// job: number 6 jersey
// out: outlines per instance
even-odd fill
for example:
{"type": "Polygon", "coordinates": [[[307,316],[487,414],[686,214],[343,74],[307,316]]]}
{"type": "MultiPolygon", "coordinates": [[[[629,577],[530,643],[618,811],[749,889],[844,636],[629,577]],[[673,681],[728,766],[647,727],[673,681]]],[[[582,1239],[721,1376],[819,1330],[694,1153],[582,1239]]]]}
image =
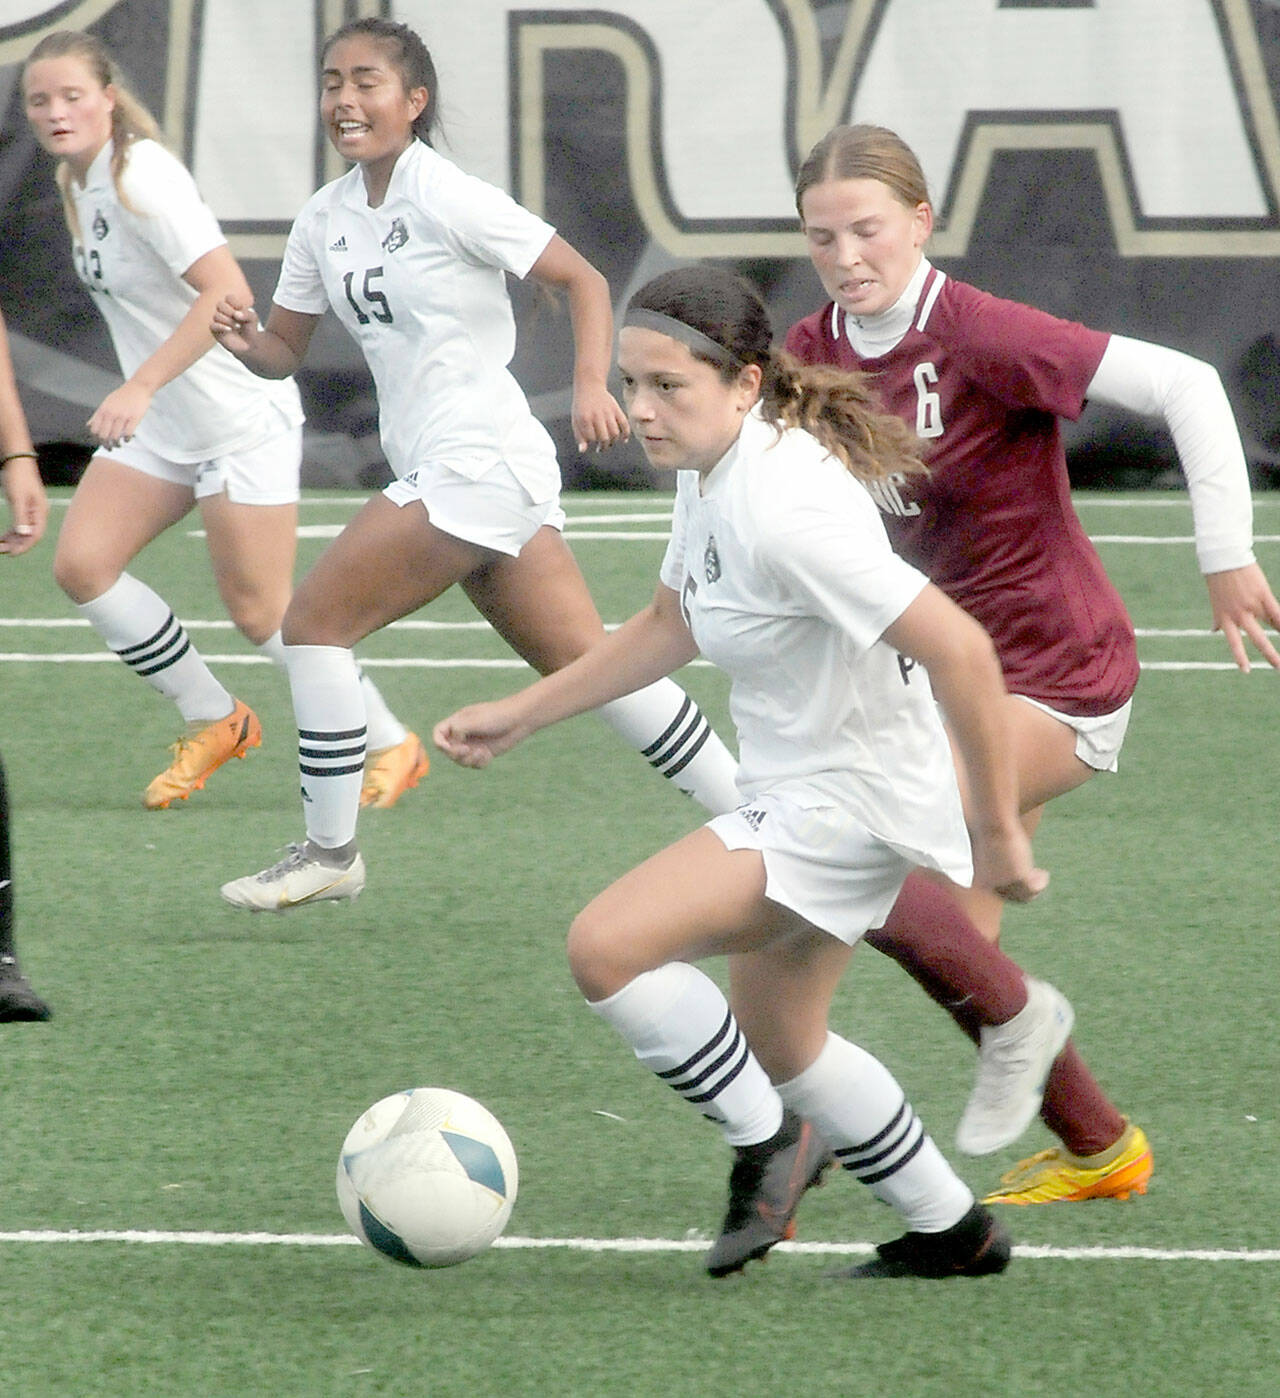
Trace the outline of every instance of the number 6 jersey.
{"type": "Polygon", "coordinates": [[[1077,418],[1109,336],[952,280],[923,261],[899,304],[906,320],[900,340],[867,358],[850,341],[843,313],[832,304],[792,326],[785,345],[804,364],[824,364],[867,372],[884,407],[916,428],[930,473],[876,494],[894,547],[985,626],[997,646],[1008,688],[1072,715],[1099,715],[1119,709],[1133,692],[1139,672],[1132,624],[1072,506],[1059,417],[1077,418]]]}
{"type": "Polygon", "coordinates": [[[553,444],[508,368],[517,335],[504,275],[526,276],[555,231],[494,186],[465,173],[417,139],[398,158],[382,205],[370,207],[360,166],[313,194],[296,219],[288,241],[274,301],[284,309],[318,316],[331,307],[362,350],[377,387],[382,447],[397,477],[428,464],[442,465],[474,479],[499,462],[506,463],[537,504],[555,498],[560,482],[553,444]]]}

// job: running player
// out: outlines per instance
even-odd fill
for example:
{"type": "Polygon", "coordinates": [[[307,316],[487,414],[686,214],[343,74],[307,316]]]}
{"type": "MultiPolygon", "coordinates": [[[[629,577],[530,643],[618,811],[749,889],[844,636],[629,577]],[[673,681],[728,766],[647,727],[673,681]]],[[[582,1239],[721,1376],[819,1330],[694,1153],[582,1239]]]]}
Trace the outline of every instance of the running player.
{"type": "MultiPolygon", "coordinates": [[[[48,502],[38,468],[37,456],[17,389],[4,318],[0,314],[0,483],[10,516],[9,528],[0,536],[0,554],[18,555],[27,551],[42,537],[48,517],[48,502]]],[[[0,760],[0,1022],[48,1020],[52,1014],[47,1004],[34,990],[20,966],[16,955],[13,874],[9,833],[10,819],[5,770],[0,760]]]]}
{"type": "Polygon", "coordinates": [[[847,1276],[949,1276],[1003,1271],[1009,1240],[949,1167],[883,1064],[825,1027],[830,1000],[858,939],[883,919],[912,867],[926,867],[1024,901],[1045,885],[1018,819],[1012,765],[999,716],[1004,692],[994,651],[982,629],[892,551],[866,484],[920,472],[910,435],[850,376],[804,370],[775,354],[765,307],[749,286],[723,270],[695,266],[658,276],[632,297],[620,336],[619,361],[631,424],[654,468],[678,473],[673,527],[653,603],[572,666],[506,700],[465,708],[435,726],[435,743],[455,761],[478,768],[536,729],[626,692],[703,654],[729,673],[744,803],[625,874],[578,915],[569,934],[569,965],[590,1006],[631,1044],[638,1058],[720,1128],[736,1154],[724,1227],[706,1259],[712,1276],[735,1272],[789,1234],[796,1201],[824,1166],[824,1149],[900,1213],[909,1230],[847,1276]],[[776,1088],[744,1038],[720,989],[689,961],[726,952],[767,958],[779,1017],[796,1010],[791,1069],[776,1088]],[[973,852],[935,693],[967,764],[973,852]]]}
{"type": "MultiPolygon", "coordinates": [[[[366,874],[355,840],[364,724],[351,646],[458,583],[514,650],[543,674],[561,668],[598,640],[603,628],[576,562],[561,536],[560,477],[552,443],[508,369],[516,331],[505,276],[527,277],[567,292],[576,350],[572,419],[580,446],[606,446],[626,434],[626,418],[606,388],[613,332],[609,292],[603,277],[551,228],[491,185],[466,175],[428,144],[439,99],[434,63],[420,37],[405,25],[371,17],[345,24],[324,43],[320,111],[326,133],[353,170],[314,195],[295,221],[265,329],[242,295],[221,301],[213,327],[225,348],[266,378],[288,375],[301,363],[320,317],[331,307],[362,349],[376,382],[383,447],[398,480],[367,504],[302,581],[288,609],[283,628],[299,738],[307,839],[272,867],[223,885],[222,896],[240,908],[277,910],[358,896],[366,874]]],[[[735,763],[691,700],[669,679],[608,706],[601,715],[657,768],[713,811],[736,805],[735,763]]]]}
{"type": "MultiPolygon", "coordinates": [[[[105,643],[141,678],[176,705],[186,726],[169,767],[147,786],[143,805],[158,810],[199,790],[219,766],[262,742],[258,718],[215,678],[165,601],[126,569],[142,548],[199,504],[219,593],[237,627],[264,655],[281,664],[280,622],[292,588],[303,411],[293,382],[265,385],[217,347],[208,327],[213,307],[224,294],[247,294],[247,282],[188,172],[159,142],[155,122],[119,80],[110,56],[95,36],[62,30],[43,39],[31,53],[23,74],[27,115],[40,145],[58,160],[57,171],[77,272],[105,320],[126,380],[97,407],[87,425],[100,444],[75,492],[57,542],[54,577],[105,643]]],[[[388,806],[428,769],[423,745],[395,719],[367,679],[362,689],[375,736],[365,800],[388,806]]]]}
{"type": "MultiPolygon", "coordinates": [[[[930,474],[882,483],[876,496],[895,547],[987,628],[995,641],[1011,697],[1001,701],[1017,758],[1023,823],[1033,834],[1047,801],[1116,766],[1138,673],[1133,627],[1071,505],[1059,417],[1076,418],[1087,398],[1163,419],[1172,435],[1190,489],[1200,570],[1206,575],[1213,618],[1241,669],[1249,669],[1246,640],[1274,667],[1280,659],[1264,625],[1280,625],[1280,608],[1252,554],[1250,493],[1243,450],[1221,382],[1211,366],[1173,350],[1072,324],[955,281],[931,265],[924,253],[934,217],[918,160],[896,134],[874,126],[836,127],[811,152],[798,174],[797,203],[810,254],[830,303],[791,328],[785,344],[803,362],[871,372],[883,404],[913,427],[923,442],[930,474]]],[[[1024,1204],[1144,1193],[1153,1165],[1147,1137],[1114,1109],[1069,1042],[1049,1073],[1042,1116],[1064,1145],[1021,1162],[986,1201],[1024,1204]]],[[[914,876],[872,943],[901,962],[974,1038],[984,1042],[1026,995],[1012,982],[976,983],[951,946],[975,924],[993,943],[999,936],[1002,904],[984,889],[943,889],[914,876]]],[[[977,1088],[968,1121],[970,1149],[986,1149],[986,1109],[977,1088]]]]}

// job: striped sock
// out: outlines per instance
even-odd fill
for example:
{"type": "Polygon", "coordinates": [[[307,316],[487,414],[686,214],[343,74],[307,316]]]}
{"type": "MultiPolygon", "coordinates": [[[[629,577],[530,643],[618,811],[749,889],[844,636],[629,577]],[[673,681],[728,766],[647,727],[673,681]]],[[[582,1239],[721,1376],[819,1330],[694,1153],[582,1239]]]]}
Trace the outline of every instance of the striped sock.
{"type": "Polygon", "coordinates": [[[974,1203],[974,1195],[956,1175],[926,1131],[889,1070],[868,1052],[830,1032],[824,1047],[812,1065],[795,1078],[777,1087],[782,1101],[796,1113],[809,1119],[828,1141],[839,1164],[871,1189],[873,1195],[894,1207],[912,1232],[940,1232],[956,1224],[974,1203]]]}
{"type": "Polygon", "coordinates": [[[589,1007],[613,1026],[632,1046],[637,1058],[706,1118],[719,1124],[729,1145],[742,1146],[767,1140],[776,1133],[782,1121],[782,1102],[748,1046],[719,987],[699,969],[685,963],[675,962],[637,977],[612,996],[589,1007]]]}
{"type": "Polygon", "coordinates": [[[308,840],[319,846],[332,850],[351,843],[355,837],[366,748],[366,719],[358,670],[351,650],[332,646],[285,646],[285,652],[296,722],[299,730],[299,766],[308,840]]]}
{"type": "Polygon", "coordinates": [[[77,607],[106,645],[152,688],[175,703],[186,723],[208,723],[228,715],[234,708],[234,698],[214,676],[169,607],[148,585],[124,572],[102,595],[77,607]]]}
{"type": "Polygon", "coordinates": [[[390,709],[377,687],[362,668],[357,668],[366,712],[368,751],[378,752],[400,745],[407,736],[407,730],[390,709]]]}
{"type": "Polygon", "coordinates": [[[671,679],[664,679],[601,707],[597,712],[629,745],[637,749],[650,765],[714,815],[735,809],[742,800],[736,786],[737,763],[694,701],[671,679]]]}

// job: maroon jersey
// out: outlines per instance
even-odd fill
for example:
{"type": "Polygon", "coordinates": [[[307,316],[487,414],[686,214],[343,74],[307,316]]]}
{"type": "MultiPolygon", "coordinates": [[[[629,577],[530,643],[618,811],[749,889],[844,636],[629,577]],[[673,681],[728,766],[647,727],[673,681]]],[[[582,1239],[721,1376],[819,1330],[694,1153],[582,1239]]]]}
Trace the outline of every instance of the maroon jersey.
{"type": "Polygon", "coordinates": [[[843,331],[843,314],[832,304],[790,327],[785,347],[803,363],[831,365],[869,373],[885,407],[916,428],[931,474],[900,478],[874,490],[894,547],[987,628],[999,652],[1007,687],[1074,716],[1100,715],[1117,709],[1131,696],[1139,674],[1133,629],[1126,610],[1072,507],[1058,417],[1077,418],[1109,336],[988,294],[932,269],[926,277],[911,327],[895,348],[879,358],[860,358],[843,331]]]}

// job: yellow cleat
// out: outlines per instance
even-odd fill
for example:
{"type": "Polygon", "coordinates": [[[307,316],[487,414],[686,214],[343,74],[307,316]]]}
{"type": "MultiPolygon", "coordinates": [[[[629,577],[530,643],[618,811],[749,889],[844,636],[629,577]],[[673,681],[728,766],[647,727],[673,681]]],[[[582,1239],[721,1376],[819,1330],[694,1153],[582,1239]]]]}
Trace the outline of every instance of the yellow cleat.
{"type": "Polygon", "coordinates": [[[243,758],[248,748],[261,746],[262,736],[259,719],[245,704],[237,700],[231,714],[181,739],[171,747],[174,757],[172,764],[149,784],[142,799],[146,809],[165,809],[175,799],[186,800],[192,792],[203,788],[210,775],[231,758],[243,758]]]}
{"type": "Polygon", "coordinates": [[[359,806],[385,809],[392,807],[404,792],[415,786],[429,771],[430,763],[422,742],[414,733],[408,732],[403,741],[396,746],[368,754],[359,806]]]}
{"type": "Polygon", "coordinates": [[[1002,1177],[1001,1187],[981,1200],[985,1204],[1032,1205],[1059,1201],[1072,1202],[1098,1198],[1128,1199],[1131,1194],[1145,1195],[1153,1170],[1152,1151],[1144,1132],[1126,1121],[1126,1129],[1114,1145],[1094,1156],[1077,1157],[1061,1149],[1046,1150],[1022,1161],[1002,1177]]]}

